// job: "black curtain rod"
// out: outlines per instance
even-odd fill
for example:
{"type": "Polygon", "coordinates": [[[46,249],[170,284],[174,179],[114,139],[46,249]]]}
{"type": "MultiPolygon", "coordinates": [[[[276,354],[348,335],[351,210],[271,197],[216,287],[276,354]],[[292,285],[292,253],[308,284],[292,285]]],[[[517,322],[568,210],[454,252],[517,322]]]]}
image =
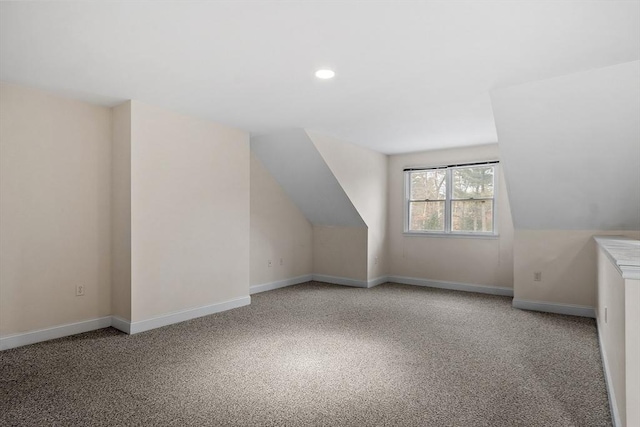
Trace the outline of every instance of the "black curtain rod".
{"type": "Polygon", "coordinates": [[[481,165],[496,164],[500,162],[498,161],[485,161],[487,162],[468,163],[447,165],[430,167],[410,168],[405,168],[404,171],[417,171],[437,169],[444,169],[453,167],[470,166],[481,165]]]}

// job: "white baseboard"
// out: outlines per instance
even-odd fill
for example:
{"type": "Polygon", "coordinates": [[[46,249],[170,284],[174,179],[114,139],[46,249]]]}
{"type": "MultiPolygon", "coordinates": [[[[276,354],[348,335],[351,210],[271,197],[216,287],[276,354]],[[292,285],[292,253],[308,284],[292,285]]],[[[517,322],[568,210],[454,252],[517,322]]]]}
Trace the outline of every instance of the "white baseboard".
{"type": "Polygon", "coordinates": [[[387,282],[388,282],[388,277],[386,276],[381,276],[379,277],[374,279],[368,280],[367,285],[368,288],[371,288],[387,282]]]}
{"type": "Polygon", "coordinates": [[[608,361],[602,338],[599,318],[596,318],[599,345],[603,367],[607,392],[612,420],[613,427],[622,427],[619,415],[612,379],[610,374],[608,361]]]}
{"type": "Polygon", "coordinates": [[[113,315],[112,317],[111,315],[111,325],[112,327],[128,334],[131,334],[131,322],[118,316],[113,315]]]}
{"type": "Polygon", "coordinates": [[[135,322],[131,322],[116,316],[109,316],[76,323],[62,325],[50,328],[2,337],[0,337],[0,351],[77,334],[104,328],[111,326],[128,334],[133,334],[216,313],[236,308],[250,304],[250,295],[223,302],[202,307],[176,312],[146,320],[135,322]]]}
{"type": "Polygon", "coordinates": [[[296,277],[273,282],[250,286],[250,294],[252,295],[258,293],[276,289],[294,285],[307,282],[313,280],[313,275],[309,274],[296,277]]]}
{"type": "Polygon", "coordinates": [[[49,328],[32,331],[24,333],[0,337],[0,350],[5,350],[22,346],[64,337],[104,328],[111,326],[111,316],[107,316],[85,321],[61,325],[49,328]]]}
{"type": "Polygon", "coordinates": [[[506,296],[513,296],[513,289],[509,288],[464,283],[432,280],[399,276],[388,276],[386,281],[393,283],[397,283],[418,286],[422,286],[443,289],[488,294],[506,296]]]}
{"type": "Polygon", "coordinates": [[[312,280],[315,281],[322,282],[347,286],[354,287],[365,288],[369,287],[367,280],[362,280],[340,277],[326,275],[316,274],[312,274],[312,280]]]}
{"type": "Polygon", "coordinates": [[[131,322],[130,327],[130,334],[134,334],[197,318],[217,313],[244,306],[249,305],[251,300],[251,296],[246,296],[227,301],[206,306],[179,311],[156,317],[135,322],[131,322]]]}
{"type": "Polygon", "coordinates": [[[348,286],[366,288],[371,288],[387,282],[444,289],[497,295],[508,296],[513,296],[513,289],[500,287],[452,282],[441,281],[399,276],[383,276],[373,279],[367,281],[326,275],[313,274],[313,280],[323,282],[348,286]]]}
{"type": "Polygon", "coordinates": [[[526,310],[568,315],[584,317],[595,318],[595,310],[593,307],[577,305],[552,303],[548,302],[534,301],[519,299],[514,298],[512,304],[514,308],[526,310]]]}
{"type": "Polygon", "coordinates": [[[370,288],[387,282],[387,276],[383,276],[373,279],[367,281],[341,277],[317,274],[310,274],[274,282],[250,286],[250,293],[253,294],[303,283],[310,281],[316,281],[353,287],[370,288]]]}

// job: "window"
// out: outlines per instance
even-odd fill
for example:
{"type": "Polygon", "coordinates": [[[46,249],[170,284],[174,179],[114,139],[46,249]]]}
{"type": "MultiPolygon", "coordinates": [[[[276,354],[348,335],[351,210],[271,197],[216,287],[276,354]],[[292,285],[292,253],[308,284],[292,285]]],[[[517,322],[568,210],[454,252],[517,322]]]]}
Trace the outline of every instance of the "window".
{"type": "Polygon", "coordinates": [[[405,232],[412,233],[495,235],[495,189],[496,161],[463,165],[454,165],[431,168],[421,168],[405,169],[406,208],[405,219],[405,232]]]}

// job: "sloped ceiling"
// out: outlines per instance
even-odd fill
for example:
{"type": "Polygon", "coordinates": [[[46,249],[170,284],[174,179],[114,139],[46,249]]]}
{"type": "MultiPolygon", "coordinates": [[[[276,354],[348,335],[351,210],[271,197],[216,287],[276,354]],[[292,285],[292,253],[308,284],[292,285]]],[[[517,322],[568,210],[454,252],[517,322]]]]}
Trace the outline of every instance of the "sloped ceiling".
{"type": "Polygon", "coordinates": [[[315,225],[365,227],[366,225],[309,137],[303,129],[295,129],[262,136],[252,136],[251,141],[251,150],[256,155],[310,222],[315,225]]]}
{"type": "Polygon", "coordinates": [[[640,59],[640,2],[575,0],[461,1],[317,1],[157,1],[32,1],[0,2],[0,80],[61,92],[78,98],[104,103],[134,99],[256,133],[266,134],[292,128],[309,129],[388,154],[497,142],[489,92],[493,88],[523,83],[640,59]],[[312,75],[319,67],[335,68],[336,79],[321,82],[312,75]]]}
{"type": "Polygon", "coordinates": [[[500,144],[501,160],[505,171],[515,229],[640,230],[640,60],[628,63],[502,89],[492,93],[492,102],[500,144]]]}

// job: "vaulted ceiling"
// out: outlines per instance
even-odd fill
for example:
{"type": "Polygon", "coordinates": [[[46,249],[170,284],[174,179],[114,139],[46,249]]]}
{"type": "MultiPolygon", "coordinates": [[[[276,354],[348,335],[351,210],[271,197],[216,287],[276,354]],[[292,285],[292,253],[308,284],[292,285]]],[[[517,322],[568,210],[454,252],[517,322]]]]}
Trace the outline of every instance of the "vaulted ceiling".
{"type": "Polygon", "coordinates": [[[640,57],[640,3],[636,1],[393,1],[364,2],[346,1],[256,1],[216,2],[167,1],[161,2],[1,2],[0,7],[0,76],[3,80],[56,91],[81,99],[111,105],[126,99],[135,99],[237,127],[258,135],[293,128],[313,129],[387,154],[495,142],[497,138],[489,93],[493,89],[636,60],[640,57]],[[328,82],[315,79],[314,70],[323,67],[335,69],[336,77],[328,82]]]}

